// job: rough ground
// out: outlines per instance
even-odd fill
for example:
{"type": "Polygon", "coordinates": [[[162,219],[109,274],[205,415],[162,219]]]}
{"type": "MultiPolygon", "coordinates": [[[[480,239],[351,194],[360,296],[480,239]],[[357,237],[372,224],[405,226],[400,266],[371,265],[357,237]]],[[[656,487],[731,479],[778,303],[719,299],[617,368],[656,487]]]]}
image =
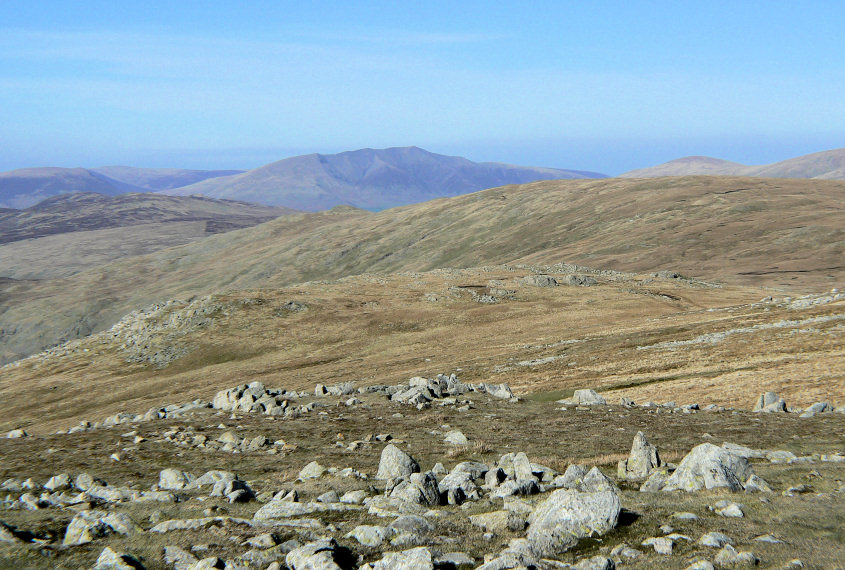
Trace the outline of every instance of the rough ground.
{"type": "Polygon", "coordinates": [[[0,369],[0,433],[22,427],[30,436],[0,440],[0,481],[32,479],[31,498],[21,499],[28,489],[0,491],[0,518],[13,538],[0,548],[0,567],[75,568],[92,566],[105,547],[138,557],[147,568],[165,568],[165,546],[179,546],[199,559],[217,556],[233,567],[269,567],[275,560],[285,565],[285,551],[327,536],[352,552],[352,565],[378,562],[384,554],[424,546],[434,553],[464,552],[476,567],[533,532],[523,518],[552,494],[552,477],[574,464],[597,466],[618,485],[622,511],[612,529],[537,558],[538,567],[557,568],[602,555],[627,568],[685,568],[696,560],[717,561],[731,553],[696,542],[707,532],[724,532],[739,552],[751,552],[763,567],[781,567],[798,558],[807,568],[845,566],[845,413],[828,411],[800,417],[798,411],[822,400],[841,408],[845,383],[845,299],[837,291],[792,297],[757,288],[715,285],[673,274],[626,274],[560,265],[547,267],[509,266],[346,278],[335,282],[312,282],[285,289],[252,290],[162,303],[126,316],[112,329],[0,369]],[[433,530],[369,547],[346,535],[359,525],[386,526],[397,517],[377,515],[370,505],[400,481],[376,480],[380,455],[389,442],[409,452],[425,471],[473,460],[493,469],[506,453],[525,452],[544,491],[507,504],[524,515],[494,519],[488,532],[471,523],[469,516],[502,510],[506,502],[489,489],[460,505],[416,505],[433,530]],[[771,486],[771,492],[732,492],[722,489],[689,492],[639,492],[640,482],[622,481],[615,464],[628,456],[636,432],[643,431],[664,460],[677,466],[692,448],[702,443],[747,445],[755,473],[771,486]],[[503,400],[478,389],[417,406],[392,400],[368,387],[397,384],[449,372],[468,384],[508,382],[520,401],[503,400]],[[216,392],[255,381],[284,390],[290,411],[279,415],[167,405],[214,399],[216,392]],[[264,528],[254,516],[280,491],[296,490],[302,510],[327,491],[365,490],[368,506],[285,517],[264,528]],[[234,472],[257,498],[242,503],[211,496],[208,487],[148,494],[166,468],[200,475],[213,469],[234,472]],[[124,514],[140,528],[128,536],[110,534],[77,546],[61,546],[71,520],[85,507],[124,514]],[[68,491],[66,501],[46,495],[41,509],[28,509],[49,479],[61,473],[99,477],[112,488],[139,491],[116,503],[68,491]],[[199,530],[150,531],[162,521],[222,516],[249,520],[250,524],[218,518],[199,530]],[[751,413],[760,392],[775,390],[793,410],[789,413],[751,413]],[[582,388],[595,388],[610,405],[584,406],[558,403],[582,388]],[[355,393],[316,396],[313,387],[354,381],[355,393]],[[297,482],[301,470],[313,461],[339,472],[297,482]],[[643,540],[675,535],[672,554],[659,554],[643,540]],[[722,501],[741,504],[742,518],[722,516],[722,501]],[[246,539],[270,532],[266,549],[244,544],[246,539]],[[466,435],[467,446],[443,441],[453,429],[466,435]],[[641,553],[630,559],[615,549],[624,542],[641,553]],[[679,512],[693,512],[697,520],[674,517],[679,512]],[[638,406],[620,406],[621,398],[632,398],[638,406]],[[344,477],[345,467],[367,476],[344,477]],[[769,533],[780,543],[756,540],[769,533]]]}

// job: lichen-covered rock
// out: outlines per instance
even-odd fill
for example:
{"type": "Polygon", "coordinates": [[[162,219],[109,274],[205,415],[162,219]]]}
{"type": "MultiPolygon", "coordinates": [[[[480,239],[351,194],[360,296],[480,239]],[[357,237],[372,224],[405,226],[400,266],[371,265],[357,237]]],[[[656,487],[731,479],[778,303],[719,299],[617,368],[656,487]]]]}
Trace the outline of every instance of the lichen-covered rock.
{"type": "Polygon", "coordinates": [[[165,490],[180,490],[189,486],[192,481],[197,478],[193,475],[186,472],[171,468],[160,471],[158,487],[165,490]]]}
{"type": "Polygon", "coordinates": [[[617,473],[619,479],[628,480],[639,480],[646,479],[654,469],[659,468],[663,464],[659,457],[657,447],[649,443],[641,430],[634,438],[629,458],[619,461],[617,473]]]}
{"type": "Polygon", "coordinates": [[[753,409],[753,412],[764,412],[768,413],[777,412],[786,412],[787,408],[783,399],[778,396],[775,392],[767,392],[760,395],[753,409]]]}
{"type": "Polygon", "coordinates": [[[698,491],[704,489],[726,488],[732,491],[740,491],[744,488],[742,482],[747,480],[753,471],[748,459],[732,454],[724,449],[709,443],[704,443],[692,449],[683,459],[676,470],[667,480],[662,490],[667,491],[681,490],[686,491],[698,491]]]}
{"type": "Polygon", "coordinates": [[[382,559],[371,565],[371,570],[433,570],[434,566],[432,553],[430,549],[426,547],[419,547],[399,552],[388,552],[383,555],[382,559]]]}
{"type": "Polygon", "coordinates": [[[141,530],[125,513],[110,513],[103,511],[82,511],[75,516],[67,527],[63,541],[63,546],[69,546],[89,543],[96,539],[115,533],[128,535],[141,530]]]}
{"type": "Polygon", "coordinates": [[[528,540],[535,551],[548,555],[563,551],[575,545],[580,538],[603,534],[616,526],[621,509],[621,505],[618,495],[612,491],[604,491],[592,493],[586,493],[573,490],[560,489],[555,491],[536,508],[529,518],[528,540]]]}
{"type": "Polygon", "coordinates": [[[383,450],[381,455],[376,478],[382,480],[402,478],[407,478],[413,473],[418,473],[420,470],[419,464],[409,455],[401,450],[393,444],[388,444],[383,450]]]}

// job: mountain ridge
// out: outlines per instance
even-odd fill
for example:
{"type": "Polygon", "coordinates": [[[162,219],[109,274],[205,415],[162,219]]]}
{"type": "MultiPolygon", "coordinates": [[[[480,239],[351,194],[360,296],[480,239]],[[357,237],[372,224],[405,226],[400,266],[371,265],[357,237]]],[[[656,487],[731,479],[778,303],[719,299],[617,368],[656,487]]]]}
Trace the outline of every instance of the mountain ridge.
{"type": "Polygon", "coordinates": [[[746,165],[717,158],[704,156],[689,156],[676,159],[654,166],[632,170],[618,176],[621,178],[648,178],[666,176],[706,175],[725,176],[746,176],[776,178],[798,178],[845,179],[845,148],[839,148],[804,155],[765,165],[746,165]]]}

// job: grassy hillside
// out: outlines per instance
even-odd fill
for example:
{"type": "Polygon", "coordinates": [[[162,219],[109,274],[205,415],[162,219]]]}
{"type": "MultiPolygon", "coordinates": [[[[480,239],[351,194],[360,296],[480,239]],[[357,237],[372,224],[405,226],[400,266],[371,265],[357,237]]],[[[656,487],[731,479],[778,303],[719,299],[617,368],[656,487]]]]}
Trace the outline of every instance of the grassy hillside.
{"type": "Polygon", "coordinates": [[[844,182],[739,178],[691,177],[647,180],[550,181],[493,189],[474,194],[375,213],[343,208],[323,213],[287,216],[253,228],[211,237],[197,243],[117,262],[61,280],[3,284],[0,350],[6,360],[110,325],[130,310],[157,301],[225,290],[280,286],[371,272],[425,271],[445,267],[468,267],[515,262],[540,263],[567,262],[628,271],[672,270],[708,279],[748,285],[787,287],[797,290],[821,290],[840,284],[845,271],[845,213],[841,208],[844,182]]]}

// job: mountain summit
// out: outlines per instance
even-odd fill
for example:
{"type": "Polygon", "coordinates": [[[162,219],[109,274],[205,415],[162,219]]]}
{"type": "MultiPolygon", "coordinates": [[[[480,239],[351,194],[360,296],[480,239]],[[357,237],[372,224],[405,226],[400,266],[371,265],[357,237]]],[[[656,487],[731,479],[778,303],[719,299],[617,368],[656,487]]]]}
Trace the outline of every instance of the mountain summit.
{"type": "Polygon", "coordinates": [[[201,194],[209,197],[232,199],[272,205],[281,205],[307,211],[323,210],[339,205],[350,205],[366,209],[377,210],[444,197],[450,197],[498,186],[554,179],[603,178],[607,176],[594,172],[518,166],[499,163],[477,163],[464,158],[435,154],[417,147],[396,147],[384,149],[364,149],[329,155],[311,154],[288,158],[241,174],[211,179],[165,192],[175,195],[201,194]]]}

